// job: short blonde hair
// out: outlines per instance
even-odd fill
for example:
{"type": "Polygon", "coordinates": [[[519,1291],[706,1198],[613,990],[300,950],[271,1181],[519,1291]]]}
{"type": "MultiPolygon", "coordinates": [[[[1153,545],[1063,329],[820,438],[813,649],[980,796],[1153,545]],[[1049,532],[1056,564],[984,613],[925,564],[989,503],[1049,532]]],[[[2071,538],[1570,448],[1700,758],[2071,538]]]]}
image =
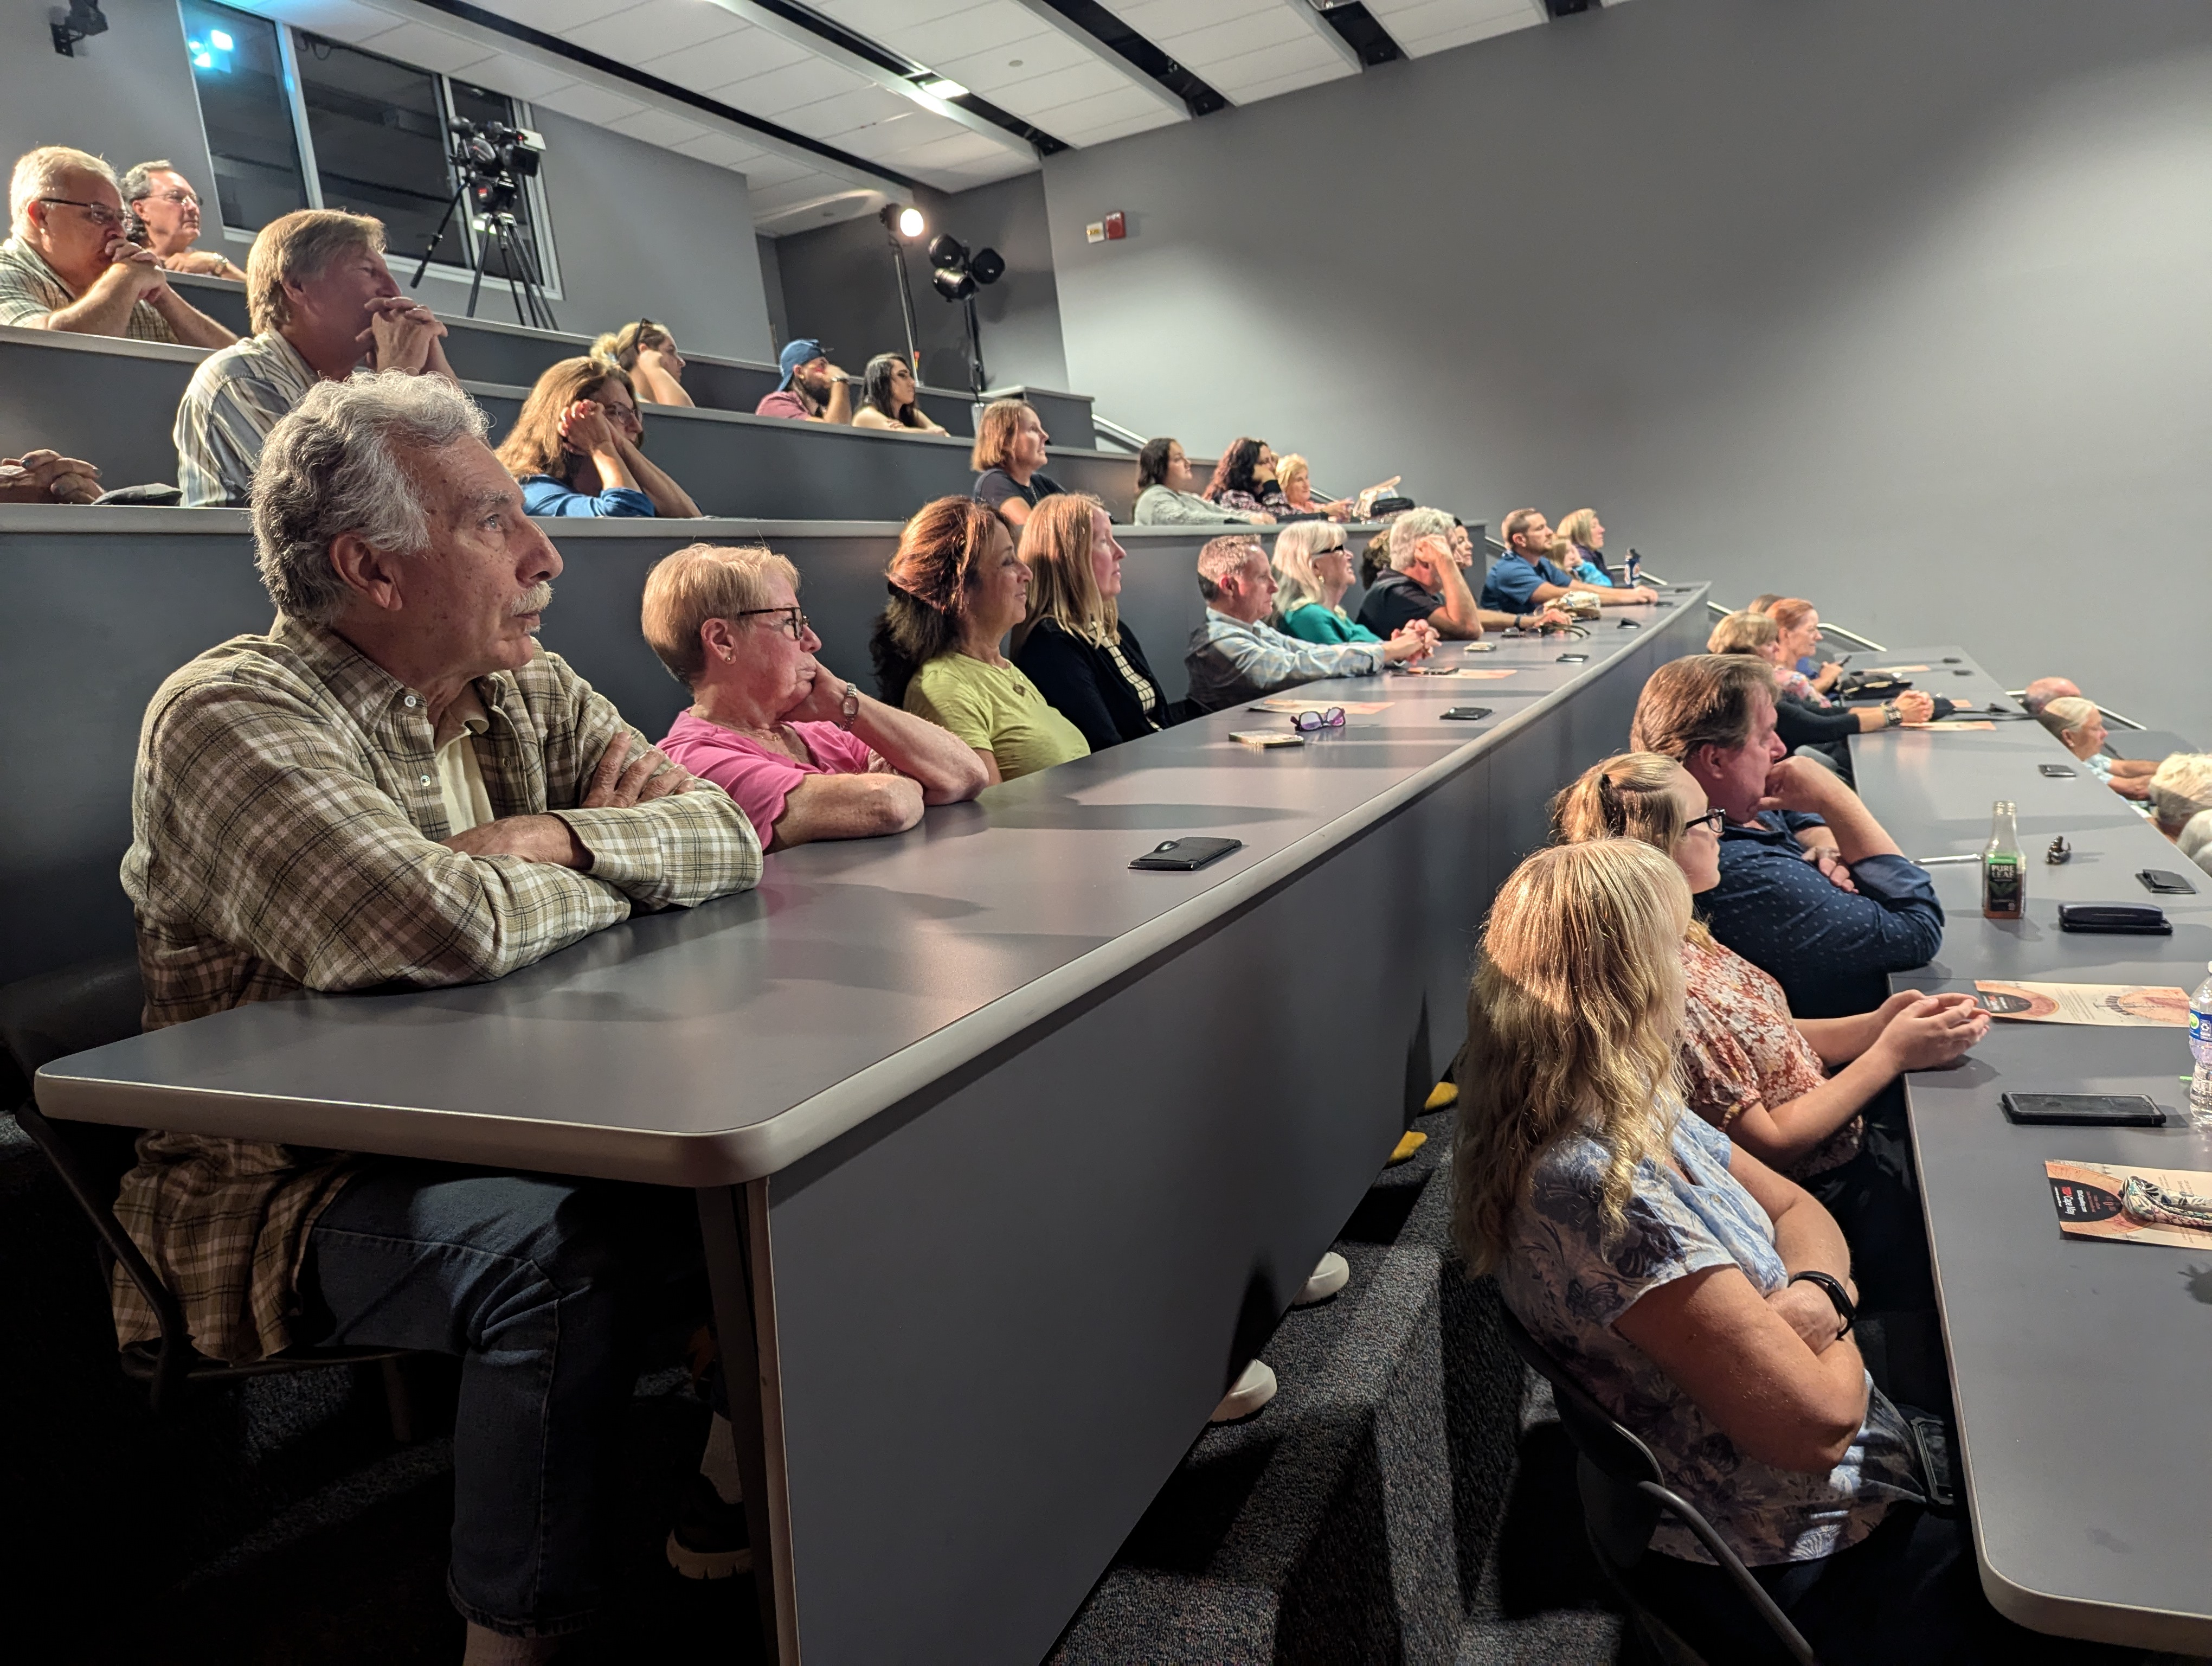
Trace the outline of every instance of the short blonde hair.
{"type": "Polygon", "coordinates": [[[1707,652],[1716,654],[1754,654],[1778,642],[1781,629],[1773,616],[1742,610],[1727,615],[1716,624],[1708,639],[1707,652]]]}
{"type": "Polygon", "coordinates": [[[1528,1199],[1533,1170],[1551,1146],[1580,1134],[1594,1140],[1605,1153],[1597,1203],[1604,1237],[1617,1241],[1640,1164],[1664,1164],[1682,1103],[1676,1076],[1677,1039],[1686,1002],[1681,949],[1692,910],[1686,880],[1672,860],[1646,844],[1624,837],[1540,849],[1501,885],[1485,926],[1468,1002],[1468,1033],[1459,1077],[1462,1094],[1452,1165],[1454,1237],[1472,1272],[1489,1272],[1506,1258],[1515,1213],[1528,1199]]]}
{"type": "Polygon", "coordinates": [[[303,283],[321,274],[337,257],[359,249],[381,253],[386,248],[386,230],[380,220],[342,210],[307,209],[288,213],[270,222],[257,234],[246,263],[250,327],[255,335],[278,331],[291,319],[291,307],[284,286],[287,282],[303,283]]]}
{"type": "Polygon", "coordinates": [[[2149,779],[2148,790],[2154,817],[2161,828],[2177,831],[2197,813],[2212,808],[2212,754],[2198,753],[2170,753],[2149,779]]]}
{"type": "Polygon", "coordinates": [[[714,618],[731,618],[749,610],[770,606],[769,579],[775,575],[785,578],[796,597],[800,577],[793,562],[763,545],[718,545],[702,542],[685,546],[660,559],[647,575],[641,607],[641,629],[649,646],[678,681],[694,687],[705,667],[705,653],[700,633],[704,623],[714,618]]]}
{"type": "Polygon", "coordinates": [[[1274,606],[1279,619],[1310,603],[1323,603],[1322,589],[1313,563],[1319,555],[1348,548],[1342,527],[1327,520],[1303,520],[1286,525],[1276,538],[1273,561],[1279,587],[1274,606]]]}
{"type": "Polygon", "coordinates": [[[35,201],[60,192],[68,176],[74,173],[89,173],[117,188],[120,198],[120,186],[113,169],[103,158],[66,145],[38,146],[17,159],[10,179],[9,207],[12,234],[22,237],[31,229],[27,209],[35,201]]]}
{"type": "Polygon", "coordinates": [[[2063,736],[2064,733],[2081,729],[2100,714],[2094,702],[2081,696],[2063,696],[2050,701],[2036,714],[2038,721],[2054,736],[2063,736]]]}
{"type": "Polygon", "coordinates": [[[977,473],[1004,465],[1011,456],[1012,441],[1025,418],[1035,419],[1042,428],[1042,418],[1026,401],[1009,398],[997,400],[986,406],[977,423],[976,435],[971,450],[970,466],[977,473]]]}
{"type": "Polygon", "coordinates": [[[1291,453],[1279,458],[1276,464],[1276,478],[1278,486],[1287,491],[1288,483],[1296,475],[1308,476],[1310,492],[1310,472],[1309,462],[1301,453],[1291,453]]]}

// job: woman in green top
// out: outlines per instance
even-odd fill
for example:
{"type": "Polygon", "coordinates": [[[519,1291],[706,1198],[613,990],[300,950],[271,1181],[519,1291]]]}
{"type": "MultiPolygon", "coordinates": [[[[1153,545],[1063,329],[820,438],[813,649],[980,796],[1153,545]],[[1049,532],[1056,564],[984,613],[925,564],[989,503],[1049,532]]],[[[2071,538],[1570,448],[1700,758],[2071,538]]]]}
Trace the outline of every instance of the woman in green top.
{"type": "Polygon", "coordinates": [[[1089,754],[1084,736],[1000,650],[1005,635],[1027,617],[1030,575],[1003,520],[971,497],[946,497],[925,505],[907,524],[888,570],[890,599],[874,630],[870,647],[883,700],[946,728],[978,754],[992,782],[1006,781],[1089,754]]]}
{"type": "Polygon", "coordinates": [[[1291,523],[1277,536],[1273,560],[1278,587],[1275,607],[1279,628],[1288,635],[1317,644],[1378,642],[1374,632],[1352,621],[1338,604],[1352,581],[1352,566],[1343,529],[1329,521],[1312,520],[1291,523]]]}

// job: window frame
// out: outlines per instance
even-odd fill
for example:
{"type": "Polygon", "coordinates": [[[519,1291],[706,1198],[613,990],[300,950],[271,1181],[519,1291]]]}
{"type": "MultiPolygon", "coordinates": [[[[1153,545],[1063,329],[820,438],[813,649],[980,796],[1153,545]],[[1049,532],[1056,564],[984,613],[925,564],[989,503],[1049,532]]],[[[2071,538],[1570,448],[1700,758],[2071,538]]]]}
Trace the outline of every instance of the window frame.
{"type": "MultiPolygon", "coordinates": [[[[281,19],[247,13],[276,27],[283,92],[309,207],[325,207],[301,72],[297,28],[281,19]]],[[[543,171],[522,181],[540,289],[550,301],[565,300],[543,171]]],[[[433,258],[425,275],[467,285],[476,278],[481,241],[474,216],[465,210],[459,216],[463,245],[468,252],[470,264],[433,258]]],[[[432,79],[442,121],[452,122],[455,107],[452,76],[336,38],[331,44],[390,63],[432,79]]],[[[216,218],[224,243],[249,250],[258,233],[233,227],[223,219],[219,192],[216,218]]],[[[518,127],[534,128],[535,112],[530,102],[486,88],[482,90],[507,100],[518,127]]],[[[485,293],[507,293],[507,277],[487,271],[482,280],[485,293]]],[[[199,117],[204,143],[208,143],[205,115],[198,102],[198,80],[194,74],[195,112],[199,117]]],[[[418,257],[404,260],[403,284],[411,277],[418,257]]],[[[447,156],[448,183],[454,184],[451,159],[447,156]]]]}

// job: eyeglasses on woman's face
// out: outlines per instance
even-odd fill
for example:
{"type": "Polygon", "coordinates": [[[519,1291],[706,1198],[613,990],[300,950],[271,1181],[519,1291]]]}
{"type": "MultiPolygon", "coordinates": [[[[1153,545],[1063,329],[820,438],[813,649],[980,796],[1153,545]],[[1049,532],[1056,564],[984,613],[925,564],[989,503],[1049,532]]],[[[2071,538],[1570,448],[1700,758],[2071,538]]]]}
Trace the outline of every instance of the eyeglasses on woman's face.
{"type": "Polygon", "coordinates": [[[1708,830],[1717,836],[1725,826],[1726,812],[1723,808],[1715,807],[1686,822],[1682,835],[1686,838],[1701,830],[1708,830]]]}
{"type": "Polygon", "coordinates": [[[1346,714],[1342,707],[1332,707],[1324,711],[1308,710],[1296,714],[1289,720],[1294,730],[1303,733],[1315,733],[1328,728],[1340,728],[1345,725],[1346,714]]]}
{"type": "Polygon", "coordinates": [[[784,632],[794,641],[802,641],[810,627],[806,616],[799,606],[793,605],[776,607],[742,610],[732,617],[777,616],[771,619],[771,628],[784,632]]]}

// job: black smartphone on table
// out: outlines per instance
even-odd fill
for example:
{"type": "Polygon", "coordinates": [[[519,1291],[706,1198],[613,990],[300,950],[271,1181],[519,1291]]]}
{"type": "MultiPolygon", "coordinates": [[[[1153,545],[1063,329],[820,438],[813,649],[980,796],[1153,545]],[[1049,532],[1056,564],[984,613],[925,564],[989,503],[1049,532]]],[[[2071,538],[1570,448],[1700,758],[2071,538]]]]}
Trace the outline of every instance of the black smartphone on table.
{"type": "Polygon", "coordinates": [[[1243,847],[1242,840],[1232,838],[1193,836],[1167,841],[1128,863],[1132,870],[1186,872],[1198,869],[1243,847]]]}
{"type": "Polygon", "coordinates": [[[2142,1095],[2007,1092],[2001,1095],[2001,1105],[2008,1121],[2027,1125],[2164,1127],[2165,1115],[2153,1101],[2142,1095]]]}
{"type": "Polygon", "coordinates": [[[1474,706],[1463,706],[1447,708],[1439,714],[1442,719],[1449,721],[1476,721],[1492,715],[1493,708],[1474,706]]]}

